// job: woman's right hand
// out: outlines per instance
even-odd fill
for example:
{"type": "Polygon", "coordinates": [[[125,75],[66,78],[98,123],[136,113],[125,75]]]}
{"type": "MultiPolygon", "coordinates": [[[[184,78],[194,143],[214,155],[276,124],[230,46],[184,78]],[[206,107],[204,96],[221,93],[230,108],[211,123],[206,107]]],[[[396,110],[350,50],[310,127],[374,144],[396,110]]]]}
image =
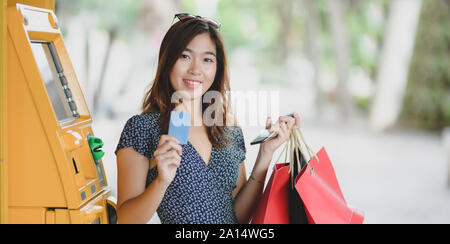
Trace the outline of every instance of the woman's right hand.
{"type": "Polygon", "coordinates": [[[158,175],[156,180],[163,184],[166,188],[170,185],[174,178],[176,174],[177,170],[180,165],[182,152],[182,148],[178,141],[175,137],[168,135],[162,135],[159,142],[157,147],[154,153],[154,157],[158,171],[158,175]]]}

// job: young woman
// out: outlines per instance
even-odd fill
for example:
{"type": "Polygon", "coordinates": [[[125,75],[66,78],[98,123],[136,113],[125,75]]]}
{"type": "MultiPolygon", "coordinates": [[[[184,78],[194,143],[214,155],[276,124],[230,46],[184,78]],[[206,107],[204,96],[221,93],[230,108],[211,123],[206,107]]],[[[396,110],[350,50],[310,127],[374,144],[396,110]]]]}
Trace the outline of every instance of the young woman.
{"type": "Polygon", "coordinates": [[[230,91],[225,51],[221,36],[218,30],[220,26],[217,22],[202,17],[185,14],[177,14],[178,21],[168,31],[161,45],[157,74],[152,86],[145,96],[142,114],[134,116],[127,121],[116,150],[118,175],[118,223],[147,223],[156,211],[162,223],[211,223],[215,224],[248,223],[263,191],[265,177],[274,152],[280,146],[289,138],[292,126],[300,127],[298,114],[294,114],[295,119],[281,116],[274,127],[268,117],[267,128],[278,130],[278,136],[261,144],[252,173],[247,181],[244,161],[246,150],[242,132],[228,111],[229,100],[226,95],[230,91]],[[180,145],[177,139],[167,134],[170,114],[173,110],[191,113],[191,123],[187,145],[180,145]]]}

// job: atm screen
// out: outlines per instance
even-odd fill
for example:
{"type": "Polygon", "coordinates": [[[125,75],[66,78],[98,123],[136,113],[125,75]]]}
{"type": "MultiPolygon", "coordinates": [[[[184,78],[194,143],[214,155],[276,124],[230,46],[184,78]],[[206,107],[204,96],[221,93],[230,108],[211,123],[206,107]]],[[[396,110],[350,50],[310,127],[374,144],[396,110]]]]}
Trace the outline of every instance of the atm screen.
{"type": "Polygon", "coordinates": [[[42,79],[45,84],[46,89],[50,99],[57,118],[60,123],[78,118],[79,114],[68,83],[54,44],[50,42],[35,42],[31,42],[31,46],[35,59],[40,71],[42,79]]]}

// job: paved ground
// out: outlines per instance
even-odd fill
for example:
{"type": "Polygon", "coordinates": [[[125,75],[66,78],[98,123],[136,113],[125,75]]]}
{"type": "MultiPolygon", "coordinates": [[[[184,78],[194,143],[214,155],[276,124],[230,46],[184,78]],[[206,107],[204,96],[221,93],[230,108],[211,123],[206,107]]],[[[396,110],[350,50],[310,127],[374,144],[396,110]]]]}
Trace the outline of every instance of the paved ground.
{"type": "MultiPolygon", "coordinates": [[[[315,120],[306,105],[302,106],[292,105],[292,101],[286,102],[281,98],[281,114],[292,111],[298,111],[302,116],[302,125],[305,136],[315,151],[324,145],[333,163],[344,195],[349,204],[364,211],[366,215],[365,223],[450,223],[450,190],[447,186],[448,162],[440,134],[435,134],[418,131],[397,129],[382,133],[371,132],[367,127],[365,120],[352,119],[344,122],[339,120],[332,110],[323,112],[325,116],[321,119],[315,120]]],[[[104,150],[106,154],[103,160],[112,192],[116,195],[116,160],[114,151],[122,129],[127,119],[130,114],[113,121],[101,118],[95,119],[94,128],[95,134],[105,140],[104,150]]],[[[242,126],[247,145],[247,157],[246,164],[248,173],[250,172],[257,154],[257,147],[249,145],[250,140],[254,138],[261,128],[257,126],[242,126]]],[[[156,216],[149,223],[159,223],[156,216]]],[[[293,93],[287,97],[295,97],[293,93]]]]}

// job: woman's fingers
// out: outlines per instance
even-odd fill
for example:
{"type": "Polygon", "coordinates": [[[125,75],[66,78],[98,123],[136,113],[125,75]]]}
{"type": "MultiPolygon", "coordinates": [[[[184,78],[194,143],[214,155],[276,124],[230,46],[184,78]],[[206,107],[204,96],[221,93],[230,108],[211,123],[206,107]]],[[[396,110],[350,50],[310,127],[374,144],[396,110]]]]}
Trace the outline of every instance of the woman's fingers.
{"type": "Polygon", "coordinates": [[[284,140],[288,140],[293,127],[294,125],[296,128],[300,128],[300,119],[298,114],[297,113],[293,113],[293,117],[283,116],[280,117],[278,122],[280,130],[278,133],[279,133],[284,140]]]}
{"type": "Polygon", "coordinates": [[[272,124],[272,121],[270,116],[268,117],[267,118],[266,123],[266,127],[264,128],[269,129],[270,129],[272,124]]]}
{"type": "Polygon", "coordinates": [[[294,124],[299,130],[300,126],[300,118],[298,114],[299,113],[293,113],[293,117],[287,116],[280,116],[276,124],[274,125],[272,125],[272,121],[270,117],[267,117],[266,121],[266,125],[265,128],[268,129],[275,131],[277,131],[279,128],[278,124],[279,125],[283,122],[288,125],[288,128],[291,129],[294,124]]]}
{"type": "Polygon", "coordinates": [[[179,164],[181,160],[181,158],[176,151],[169,151],[169,152],[159,155],[155,157],[159,163],[168,164],[174,164],[174,163],[179,166],[179,164]]]}
{"type": "Polygon", "coordinates": [[[170,157],[166,159],[167,165],[169,166],[173,166],[177,168],[179,167],[181,163],[181,159],[179,157],[173,156],[175,157],[170,157]]]}
{"type": "Polygon", "coordinates": [[[159,146],[167,142],[168,141],[172,141],[177,144],[181,144],[180,143],[175,137],[168,135],[162,135],[158,144],[158,146],[159,146]]]}
{"type": "Polygon", "coordinates": [[[173,140],[173,139],[177,140],[175,138],[171,139],[172,138],[165,138],[161,137],[160,142],[158,146],[154,153],[154,156],[160,155],[172,150],[175,150],[180,156],[182,153],[182,149],[181,145],[178,144],[178,142],[173,140]],[[162,143],[161,142],[163,140],[164,140],[162,143]]]}
{"type": "Polygon", "coordinates": [[[283,139],[286,140],[288,139],[290,135],[290,131],[292,126],[288,126],[290,125],[287,123],[282,123],[281,126],[281,131],[283,139]]]}
{"type": "Polygon", "coordinates": [[[156,156],[164,154],[168,152],[173,151],[180,155],[182,154],[182,150],[181,146],[176,144],[172,142],[166,142],[168,143],[164,144],[155,150],[154,154],[155,158],[156,156]]]}
{"type": "Polygon", "coordinates": [[[298,113],[293,113],[294,118],[295,120],[295,124],[298,130],[299,129],[300,129],[301,124],[300,121],[300,117],[298,113]]]}
{"type": "Polygon", "coordinates": [[[295,119],[291,117],[281,116],[279,119],[280,122],[281,124],[287,124],[288,126],[289,131],[295,123],[295,119]],[[283,123],[281,123],[281,122],[285,122],[283,123]]]}

